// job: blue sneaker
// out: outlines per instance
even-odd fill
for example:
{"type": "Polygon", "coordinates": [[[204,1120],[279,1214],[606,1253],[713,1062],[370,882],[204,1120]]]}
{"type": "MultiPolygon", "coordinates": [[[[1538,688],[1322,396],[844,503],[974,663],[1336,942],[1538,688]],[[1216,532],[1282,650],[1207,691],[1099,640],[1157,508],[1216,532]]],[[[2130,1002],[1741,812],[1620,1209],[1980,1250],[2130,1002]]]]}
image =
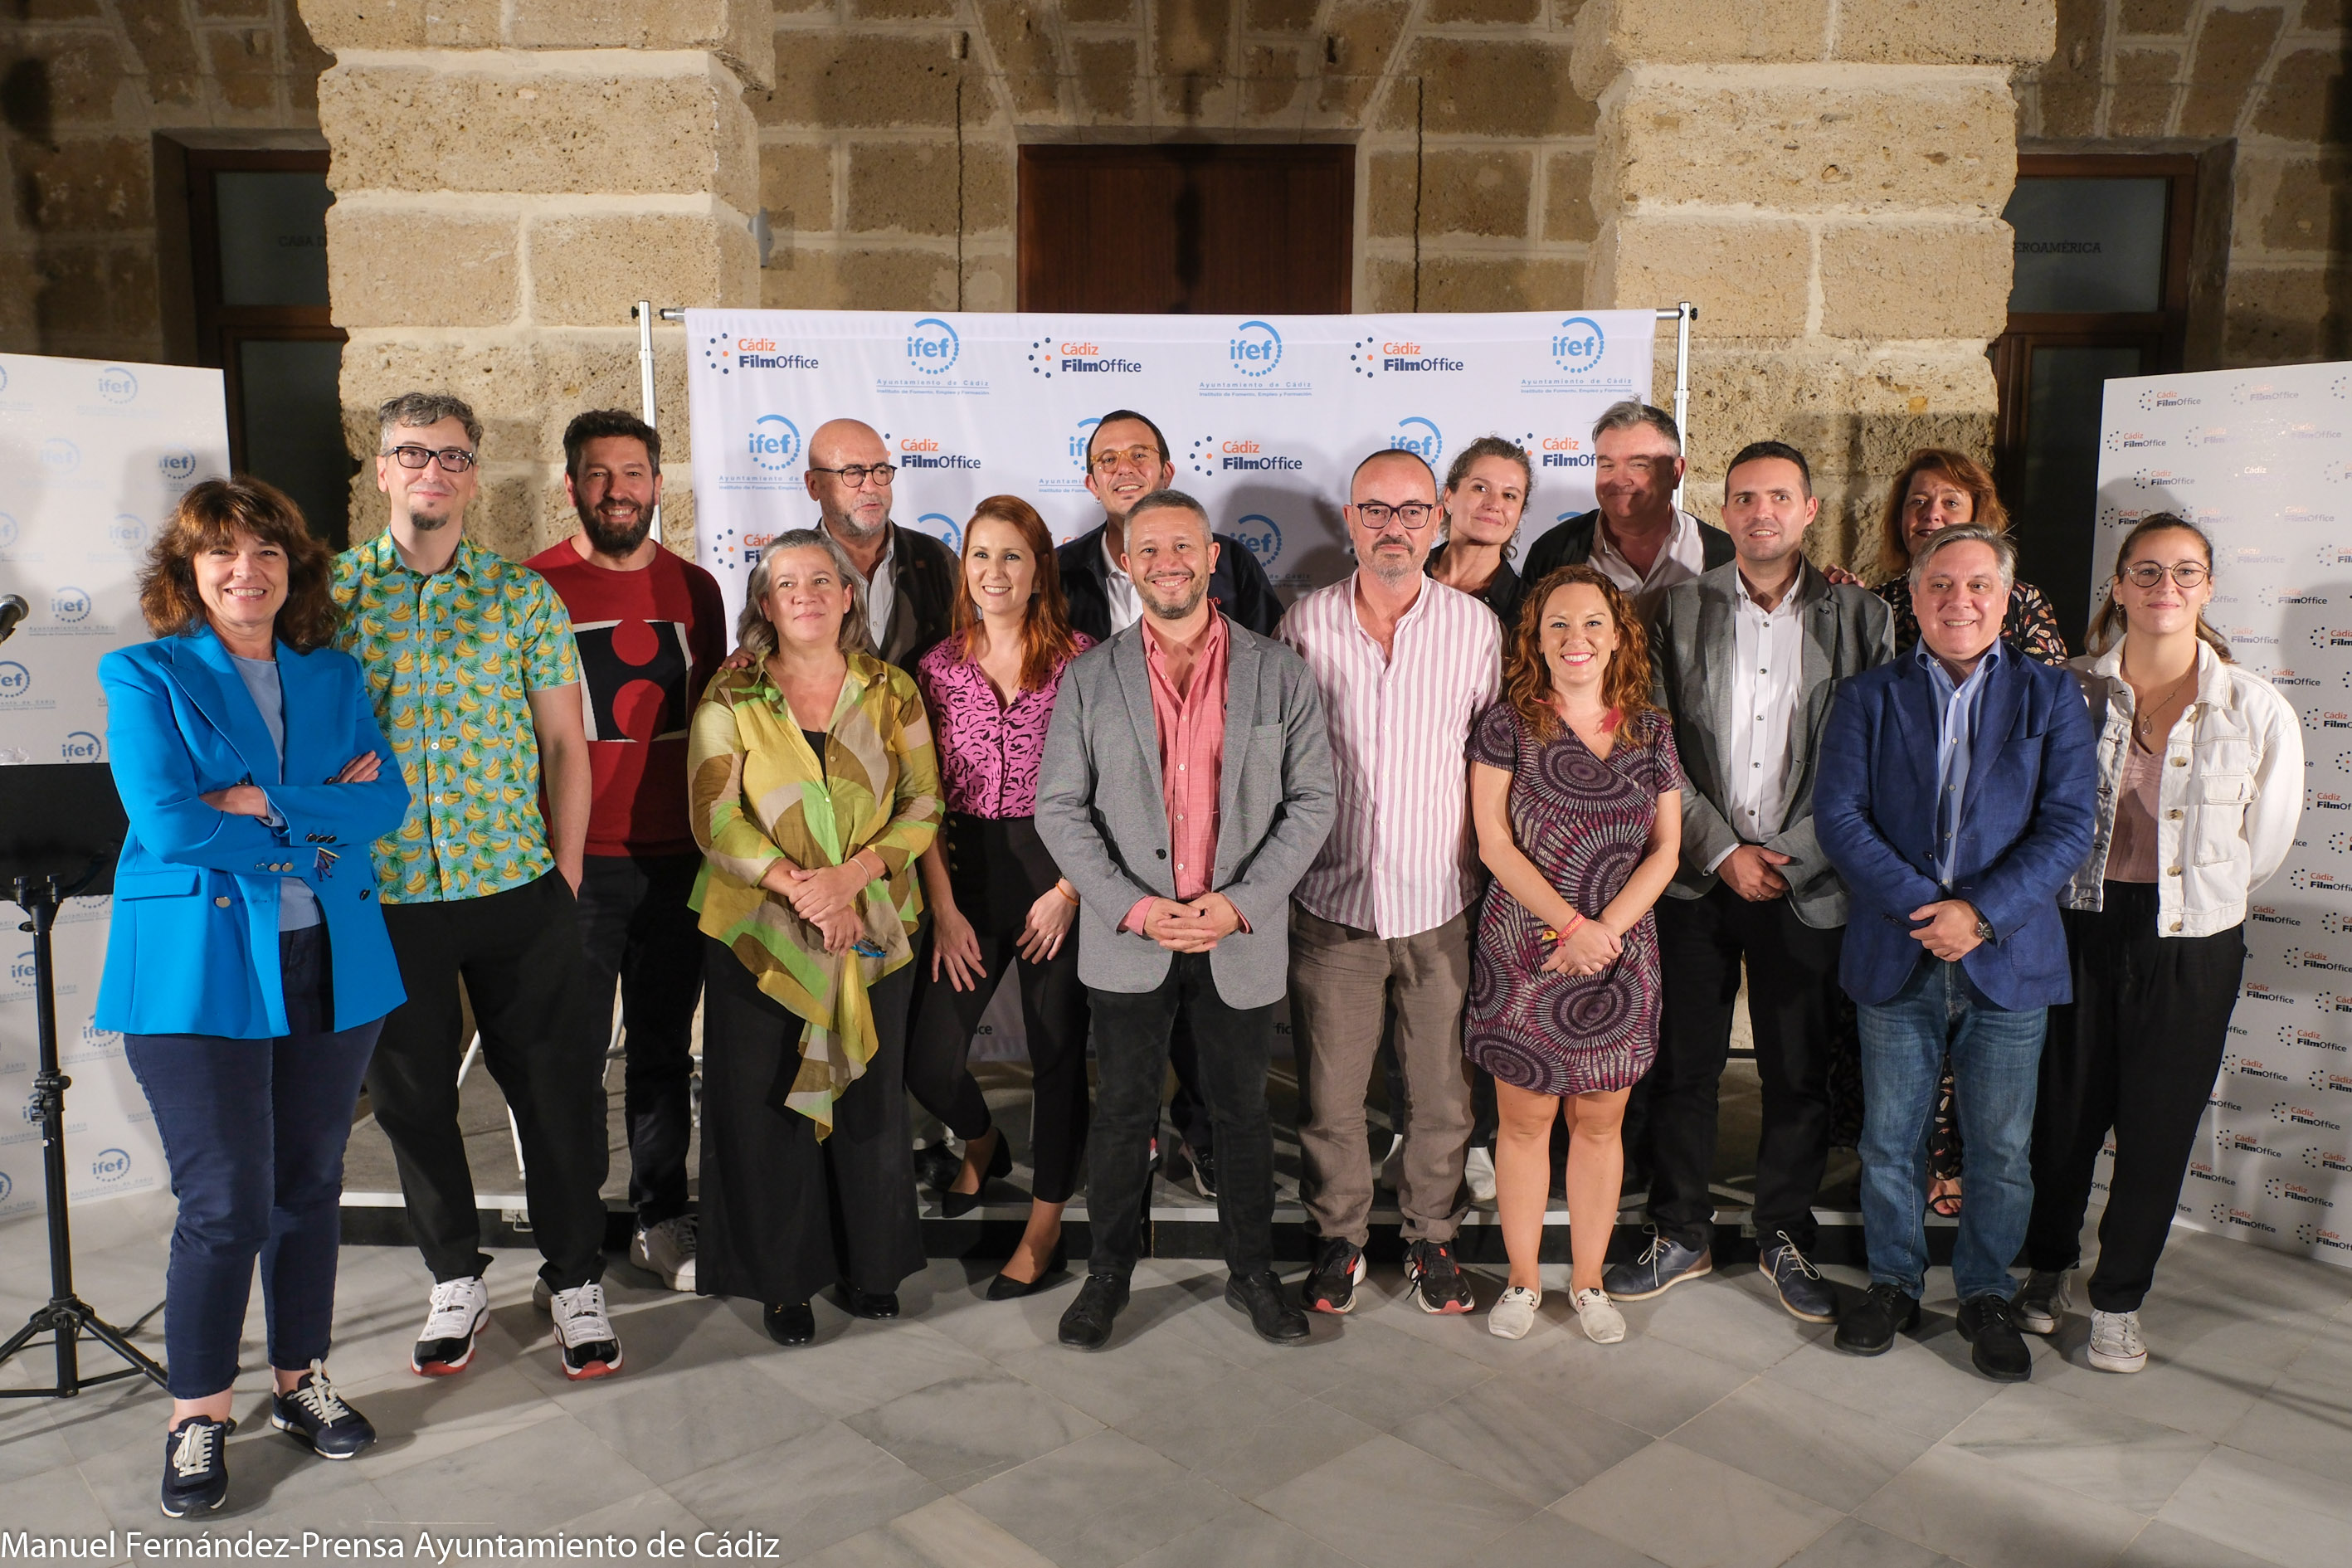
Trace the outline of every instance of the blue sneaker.
{"type": "Polygon", "coordinates": [[[160,1494],[161,1511],[169,1518],[183,1518],[192,1513],[218,1510],[226,1496],[228,1481],[223,1446],[234,1424],[197,1414],[172,1430],[165,1441],[165,1465],[160,1494]]]}
{"type": "Polygon", "coordinates": [[[1796,1318],[1808,1322],[1826,1324],[1837,1321],[1838,1304],[1834,1289],[1784,1231],[1777,1232],[1759,1255],[1759,1269],[1770,1279],[1784,1308],[1796,1318]]]}
{"type": "Polygon", "coordinates": [[[1615,1265],[1604,1274],[1604,1290],[1615,1301],[1638,1301],[1656,1297],[1678,1283],[1706,1276],[1712,1271],[1711,1251],[1686,1247],[1672,1240],[1653,1226],[1651,1243],[1635,1262],[1615,1265]]]}

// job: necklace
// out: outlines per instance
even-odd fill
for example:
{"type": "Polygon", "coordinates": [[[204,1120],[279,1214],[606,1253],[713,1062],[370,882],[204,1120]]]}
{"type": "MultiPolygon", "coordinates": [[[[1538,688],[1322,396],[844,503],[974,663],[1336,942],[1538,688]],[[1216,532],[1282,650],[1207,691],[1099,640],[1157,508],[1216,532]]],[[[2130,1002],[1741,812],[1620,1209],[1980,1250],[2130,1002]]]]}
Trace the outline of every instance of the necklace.
{"type": "Polygon", "coordinates": [[[2151,728],[2155,717],[2168,708],[2173,700],[2196,674],[2196,667],[2193,661],[2189,670],[2169,688],[2159,701],[2150,704],[2140,704],[2134,716],[2134,736],[2136,743],[2143,750],[2151,750],[2148,743],[2151,728]]]}

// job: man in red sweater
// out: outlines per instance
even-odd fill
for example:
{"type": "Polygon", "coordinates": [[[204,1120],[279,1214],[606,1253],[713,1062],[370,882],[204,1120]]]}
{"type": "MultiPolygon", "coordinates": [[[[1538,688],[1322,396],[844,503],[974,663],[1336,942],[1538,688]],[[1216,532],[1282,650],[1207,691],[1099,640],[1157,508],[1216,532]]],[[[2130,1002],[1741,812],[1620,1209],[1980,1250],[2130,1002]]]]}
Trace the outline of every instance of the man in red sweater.
{"type": "Polygon", "coordinates": [[[580,516],[582,531],[527,562],[552,585],[569,611],[582,661],[582,693],[594,790],[577,909],[584,958],[579,1026],[600,1050],[610,1036],[616,978],[625,1031],[625,1108],[631,1160],[630,1197],[637,1214],[631,1259],[677,1290],[695,1289],[695,1232],[685,1167],[691,1133],[690,1030],[700,991],[700,939],[688,900],[701,863],[688,813],[688,731],[694,708],[727,648],[720,590],[710,574],[670,552],[651,531],[661,491],[659,435],[627,412],[599,409],[575,416],[565,432],[566,493],[580,516]]]}

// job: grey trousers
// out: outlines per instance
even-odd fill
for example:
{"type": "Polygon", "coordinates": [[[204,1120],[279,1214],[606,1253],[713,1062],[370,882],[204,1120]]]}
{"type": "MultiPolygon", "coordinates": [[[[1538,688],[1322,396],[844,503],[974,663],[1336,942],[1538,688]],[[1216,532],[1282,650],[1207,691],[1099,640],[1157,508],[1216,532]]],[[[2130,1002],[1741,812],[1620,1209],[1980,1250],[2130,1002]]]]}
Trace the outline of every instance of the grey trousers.
{"type": "Polygon", "coordinates": [[[1460,1194],[1472,1118],[1471,1077],[1459,1030],[1470,971],[1467,910],[1433,930],[1393,940],[1324,921],[1294,902],[1290,930],[1289,1001],[1300,1087],[1300,1134],[1307,1214],[1321,1237],[1343,1237],[1360,1248],[1368,1239],[1374,1175],[1369,1151],[1365,1100],[1382,1033],[1384,1009],[1395,1009],[1394,1044],[1407,1095],[1399,1114],[1404,1142],[1400,1199],[1405,1240],[1451,1241],[1466,1209],[1460,1194]]]}

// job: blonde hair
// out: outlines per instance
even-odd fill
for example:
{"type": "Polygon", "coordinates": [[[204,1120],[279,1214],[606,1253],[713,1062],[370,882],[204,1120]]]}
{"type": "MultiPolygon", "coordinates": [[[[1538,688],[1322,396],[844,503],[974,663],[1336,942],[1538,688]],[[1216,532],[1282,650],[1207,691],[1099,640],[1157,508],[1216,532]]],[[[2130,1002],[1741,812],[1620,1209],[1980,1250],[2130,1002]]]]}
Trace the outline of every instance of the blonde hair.
{"type": "Polygon", "coordinates": [[[842,653],[870,652],[867,598],[865,580],[838,542],[821,529],[803,528],[778,534],[764,548],[747,582],[745,598],[736,624],[739,645],[762,662],[778,649],[776,630],[768,618],[763,605],[771,586],[771,563],[778,553],[793,549],[821,549],[829,554],[850,594],[851,605],[842,622],[836,646],[842,653]]]}

